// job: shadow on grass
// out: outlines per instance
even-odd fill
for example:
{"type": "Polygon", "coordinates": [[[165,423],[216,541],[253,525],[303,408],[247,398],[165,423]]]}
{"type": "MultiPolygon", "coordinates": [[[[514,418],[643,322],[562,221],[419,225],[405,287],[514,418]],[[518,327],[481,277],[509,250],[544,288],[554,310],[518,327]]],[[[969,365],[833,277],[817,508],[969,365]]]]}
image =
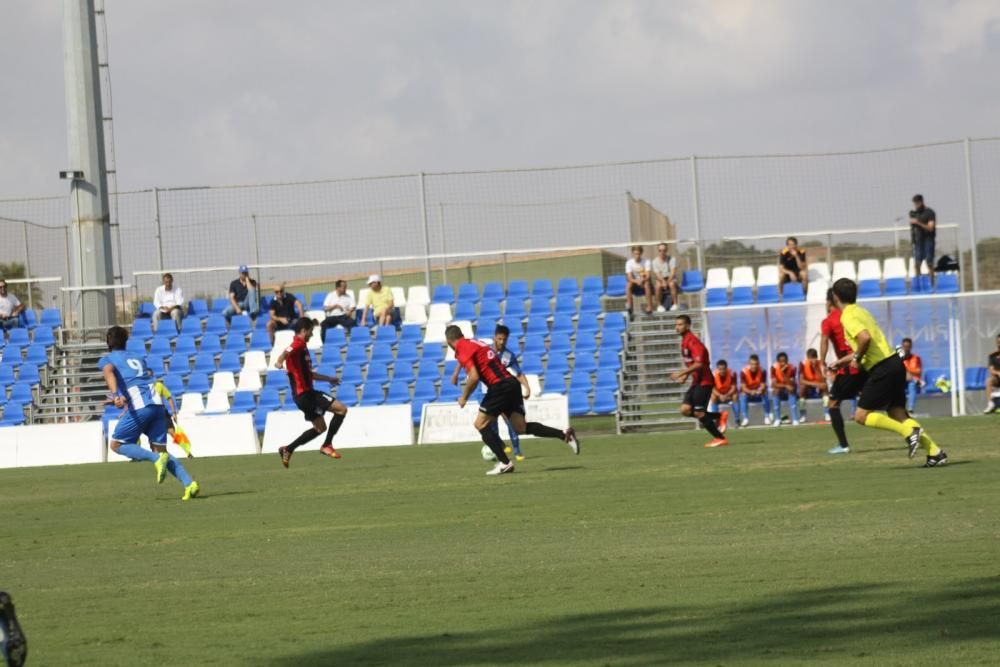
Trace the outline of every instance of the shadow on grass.
{"type": "Polygon", "coordinates": [[[400,637],[389,636],[329,649],[294,654],[264,662],[273,667],[304,667],[324,665],[434,665],[439,666],[594,662],[611,664],[656,665],[680,662],[763,660],[800,661],[815,658],[850,660],[880,656],[888,660],[901,658],[895,651],[927,650],[947,662],[946,648],[974,640],[1000,640],[1000,577],[963,580],[934,591],[915,591],[901,586],[879,584],[807,589],[762,598],[753,603],[713,606],[660,606],[573,615],[541,622],[476,631],[400,637]]]}

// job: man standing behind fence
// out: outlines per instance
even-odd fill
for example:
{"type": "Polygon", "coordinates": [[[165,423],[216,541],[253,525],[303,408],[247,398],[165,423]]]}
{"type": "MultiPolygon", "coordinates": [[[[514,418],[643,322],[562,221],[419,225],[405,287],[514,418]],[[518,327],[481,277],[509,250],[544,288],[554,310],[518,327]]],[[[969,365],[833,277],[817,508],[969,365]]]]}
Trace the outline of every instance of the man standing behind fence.
{"type": "Polygon", "coordinates": [[[162,277],[162,285],[155,290],[153,300],[155,311],[152,321],[152,327],[155,332],[161,319],[172,319],[177,330],[179,333],[184,315],[183,311],[184,297],[181,288],[174,286],[172,273],[164,273],[162,277]]]}
{"type": "Polygon", "coordinates": [[[915,194],[912,199],[914,207],[909,214],[911,229],[912,250],[916,275],[920,275],[922,262],[926,261],[929,271],[933,277],[936,231],[936,211],[924,205],[924,197],[920,194],[915,194]]]}

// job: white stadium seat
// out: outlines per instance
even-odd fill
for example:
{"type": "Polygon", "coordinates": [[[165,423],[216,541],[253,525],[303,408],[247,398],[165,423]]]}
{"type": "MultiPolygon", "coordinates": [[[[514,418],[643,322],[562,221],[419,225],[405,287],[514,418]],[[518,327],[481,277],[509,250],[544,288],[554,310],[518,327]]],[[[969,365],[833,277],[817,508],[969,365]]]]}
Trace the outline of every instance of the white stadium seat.
{"type": "Polygon", "coordinates": [[[407,302],[405,291],[403,287],[390,287],[393,294],[394,306],[400,308],[401,310],[406,306],[407,302]]]}
{"type": "Polygon", "coordinates": [[[527,374],[525,377],[531,392],[532,397],[536,397],[542,395],[542,390],[540,380],[538,374],[527,374]]]}
{"type": "Polygon", "coordinates": [[[294,336],[294,332],[290,330],[275,331],[275,341],[269,354],[267,368],[273,368],[273,365],[280,355],[291,343],[294,336]]]}
{"type": "Polygon", "coordinates": [[[811,285],[817,281],[823,281],[829,284],[831,275],[829,265],[825,262],[816,262],[816,263],[808,265],[808,281],[811,285]]]}
{"type": "Polygon", "coordinates": [[[834,263],[832,279],[834,282],[841,278],[848,278],[852,280],[856,280],[857,276],[854,262],[851,260],[839,260],[834,263]]]}
{"type": "MultiPolygon", "coordinates": [[[[914,259],[911,256],[908,261],[908,275],[911,279],[916,276],[915,265],[914,259]]],[[[926,262],[921,262],[921,275],[929,275],[929,270],[927,266],[926,262]]]]}
{"type": "Polygon", "coordinates": [[[445,339],[444,332],[448,322],[440,321],[429,321],[426,326],[423,344],[434,343],[444,343],[445,339]]]}
{"type": "Polygon", "coordinates": [[[233,373],[228,371],[218,371],[213,374],[211,391],[216,392],[231,393],[235,392],[236,388],[235,378],[233,373]]]}
{"type": "Polygon", "coordinates": [[[778,285],[779,279],[778,266],[771,264],[758,267],[757,286],[765,286],[778,285]]]}
{"type": "Polygon", "coordinates": [[[407,303],[421,305],[425,306],[429,305],[431,300],[428,287],[424,285],[417,285],[409,287],[407,297],[407,303]]]}
{"type": "Polygon", "coordinates": [[[705,285],[705,289],[715,289],[719,288],[726,289],[730,288],[730,281],[728,269],[723,268],[711,268],[707,270],[705,285]]]}
{"type": "Polygon", "coordinates": [[[882,272],[880,263],[878,259],[864,259],[859,262],[857,277],[858,281],[873,280],[881,281],[882,277],[882,272]]]}
{"type": "Polygon", "coordinates": [[[181,397],[181,404],[178,412],[183,415],[197,415],[202,414],[205,410],[203,399],[201,394],[196,392],[184,392],[181,397]]]}
{"type": "Polygon", "coordinates": [[[425,305],[410,301],[405,307],[403,320],[405,324],[422,324],[426,323],[428,319],[425,305]]]}
{"type": "Polygon", "coordinates": [[[887,280],[894,278],[907,278],[907,267],[906,262],[903,258],[897,257],[893,257],[885,259],[883,267],[883,277],[887,280]]]}
{"type": "Polygon", "coordinates": [[[204,410],[204,414],[223,414],[228,412],[230,408],[230,404],[228,394],[223,391],[218,391],[213,390],[208,395],[204,410]]]}
{"type": "Polygon", "coordinates": [[[241,391],[258,391],[262,388],[261,377],[259,371],[251,369],[245,368],[239,373],[238,389],[241,391]]]}
{"type": "Polygon", "coordinates": [[[364,308],[367,295],[370,290],[366,287],[359,289],[359,290],[356,302],[356,308],[360,310],[364,308]]]}
{"type": "Polygon", "coordinates": [[[263,372],[267,370],[267,361],[265,353],[260,350],[251,350],[246,353],[243,360],[243,370],[247,370],[259,373],[263,372]]]}
{"type": "Polygon", "coordinates": [[[309,310],[305,311],[305,315],[308,319],[312,319],[321,322],[325,319],[325,311],[321,310],[309,310]]]}
{"type": "Polygon", "coordinates": [[[428,322],[450,322],[453,316],[450,304],[444,303],[436,303],[430,305],[428,317],[428,322]]]}
{"type": "Polygon", "coordinates": [[[734,288],[743,287],[753,287],[756,285],[756,281],[753,268],[749,266],[739,266],[734,268],[732,274],[731,286],[734,288]]]}

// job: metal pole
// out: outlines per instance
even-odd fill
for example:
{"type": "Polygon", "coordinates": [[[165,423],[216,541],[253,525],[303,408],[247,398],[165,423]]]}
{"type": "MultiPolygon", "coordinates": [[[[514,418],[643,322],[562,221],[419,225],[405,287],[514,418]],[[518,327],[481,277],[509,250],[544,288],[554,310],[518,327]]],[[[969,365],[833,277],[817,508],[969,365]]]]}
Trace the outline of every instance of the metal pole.
{"type": "Polygon", "coordinates": [[[965,370],[964,358],[964,351],[962,335],[962,327],[961,306],[958,299],[954,298],[955,307],[958,312],[955,321],[955,333],[956,359],[957,375],[954,379],[953,384],[953,392],[957,390],[958,396],[958,410],[960,415],[966,415],[966,401],[964,381],[965,370]]]}
{"type": "Polygon", "coordinates": [[[507,253],[503,253],[502,256],[503,281],[505,290],[509,287],[508,270],[507,253]]]}
{"type": "Polygon", "coordinates": [[[261,297],[263,286],[262,287],[261,275],[259,265],[261,264],[260,257],[260,248],[258,231],[257,216],[256,214],[251,214],[254,241],[256,270],[257,276],[257,288],[258,298],[261,297]]]}
{"type": "MultiPolygon", "coordinates": [[[[439,227],[441,238],[441,251],[442,255],[447,255],[444,221],[443,204],[442,202],[438,202],[438,215],[439,227]]],[[[442,256],[442,283],[447,285],[447,258],[442,256]]]]}
{"type": "Polygon", "coordinates": [[[703,255],[701,226],[700,205],[699,186],[697,166],[697,157],[693,154],[690,159],[693,190],[693,203],[694,225],[696,244],[696,256],[697,268],[699,272],[703,271],[703,255]]]}
{"type": "Polygon", "coordinates": [[[832,234],[827,234],[827,262],[828,268],[832,275],[833,267],[832,240],[832,234]]]}
{"type": "Polygon", "coordinates": [[[156,229],[156,234],[158,254],[158,259],[159,263],[158,267],[162,274],[165,265],[164,262],[163,250],[162,233],[159,202],[158,193],[158,189],[154,187],[153,190],[154,218],[156,229]]]}
{"type": "Polygon", "coordinates": [[[425,175],[422,171],[418,173],[420,211],[424,237],[425,263],[425,281],[429,290],[431,286],[431,270],[429,230],[427,216],[426,199],[425,175]]]}
{"type": "Polygon", "coordinates": [[[975,202],[972,175],[971,150],[970,138],[965,138],[964,143],[965,160],[967,193],[967,202],[969,218],[969,234],[971,245],[972,279],[973,283],[973,291],[979,291],[979,273],[977,249],[976,221],[975,210],[975,202]]]}
{"type": "Polygon", "coordinates": [[[33,304],[31,275],[30,254],[28,232],[28,225],[26,221],[22,223],[23,230],[25,257],[25,276],[28,280],[27,286],[28,290],[27,294],[28,308],[33,310],[33,304]]]}
{"type": "Polygon", "coordinates": [[[949,374],[952,380],[952,385],[950,394],[951,416],[957,416],[957,409],[958,411],[956,390],[957,382],[957,364],[955,346],[956,316],[954,310],[954,302],[949,299],[949,374]]]}

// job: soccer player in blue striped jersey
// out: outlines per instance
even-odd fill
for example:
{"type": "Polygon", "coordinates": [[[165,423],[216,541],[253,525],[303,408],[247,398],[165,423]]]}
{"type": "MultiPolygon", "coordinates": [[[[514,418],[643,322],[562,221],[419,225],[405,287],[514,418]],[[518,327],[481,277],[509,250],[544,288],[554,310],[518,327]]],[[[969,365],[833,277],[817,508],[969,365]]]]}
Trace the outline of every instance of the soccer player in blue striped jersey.
{"type": "Polygon", "coordinates": [[[166,451],[166,413],[160,401],[156,400],[151,389],[152,374],[142,358],[126,350],[128,333],[123,327],[115,326],[109,329],[106,336],[109,353],[101,358],[98,363],[111,394],[110,399],[117,408],[126,410],[117,425],[111,439],[111,449],[117,453],[134,460],[149,461],[155,465],[157,483],[162,483],[168,471],[178,479],[184,488],[183,500],[188,500],[198,495],[199,487],[180,463],[166,451]],[[152,451],[142,448],[138,443],[142,433],[148,437],[152,451]]]}

